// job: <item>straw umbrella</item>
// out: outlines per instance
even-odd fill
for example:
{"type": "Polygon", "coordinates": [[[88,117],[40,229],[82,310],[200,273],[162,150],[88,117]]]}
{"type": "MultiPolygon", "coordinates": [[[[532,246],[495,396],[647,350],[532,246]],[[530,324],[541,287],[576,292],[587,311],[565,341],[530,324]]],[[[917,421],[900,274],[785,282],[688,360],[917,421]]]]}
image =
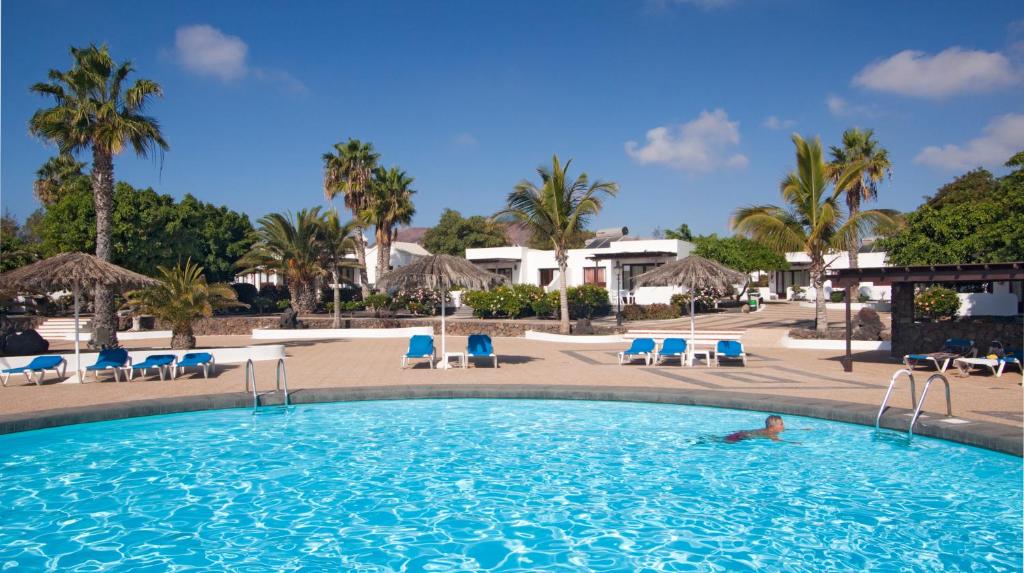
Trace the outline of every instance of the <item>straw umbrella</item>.
{"type": "Polygon", "coordinates": [[[101,285],[120,290],[139,288],[158,284],[157,280],[128,270],[100,259],[93,255],[77,252],[71,252],[57,255],[0,275],[0,290],[15,293],[21,291],[44,293],[59,290],[73,290],[74,300],[76,375],[81,373],[79,326],[80,300],[81,287],[93,287],[101,285]]]}
{"type": "Polygon", "coordinates": [[[719,263],[696,255],[691,255],[682,259],[670,262],[634,278],[634,285],[639,286],[677,286],[689,288],[690,297],[690,308],[691,342],[695,335],[695,290],[700,289],[711,289],[724,292],[730,285],[747,281],[747,277],[741,272],[734,270],[719,263]]]}
{"type": "Polygon", "coordinates": [[[441,323],[442,357],[447,368],[446,347],[445,300],[450,287],[457,285],[471,289],[484,290],[500,284],[506,280],[503,276],[483,270],[463,258],[443,254],[424,257],[387,273],[377,281],[377,288],[391,292],[411,288],[425,288],[433,290],[441,290],[441,323]]]}

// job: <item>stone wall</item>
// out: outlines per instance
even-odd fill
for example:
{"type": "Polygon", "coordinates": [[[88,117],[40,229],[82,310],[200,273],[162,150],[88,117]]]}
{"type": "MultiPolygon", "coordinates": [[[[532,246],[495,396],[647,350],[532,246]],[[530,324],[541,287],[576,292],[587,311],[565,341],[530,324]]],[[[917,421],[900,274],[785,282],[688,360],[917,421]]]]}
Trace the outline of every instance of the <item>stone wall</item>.
{"type": "Polygon", "coordinates": [[[978,353],[984,353],[994,339],[1000,341],[1008,348],[1024,348],[1024,325],[1019,321],[955,320],[953,321],[923,322],[903,324],[897,337],[894,321],[891,356],[899,358],[909,353],[939,351],[946,340],[950,338],[962,338],[974,340],[978,353]]]}
{"type": "MultiPolygon", "coordinates": [[[[502,320],[456,319],[447,321],[447,333],[456,336],[480,333],[495,337],[520,337],[528,330],[557,333],[559,323],[553,320],[502,320]]],[[[279,316],[219,316],[212,318],[198,320],[194,325],[194,331],[197,336],[208,335],[250,335],[253,329],[277,329],[279,325],[279,316]]],[[[431,326],[436,333],[440,334],[440,320],[436,318],[385,318],[363,317],[341,317],[341,328],[393,328],[431,326]]],[[[305,328],[320,329],[332,328],[333,319],[329,316],[304,316],[299,319],[305,328]]],[[[615,334],[615,328],[594,325],[594,334],[615,334]]],[[[169,325],[159,322],[155,325],[157,330],[170,330],[169,325]]],[[[121,330],[129,329],[132,321],[128,319],[119,325],[121,330]]]]}

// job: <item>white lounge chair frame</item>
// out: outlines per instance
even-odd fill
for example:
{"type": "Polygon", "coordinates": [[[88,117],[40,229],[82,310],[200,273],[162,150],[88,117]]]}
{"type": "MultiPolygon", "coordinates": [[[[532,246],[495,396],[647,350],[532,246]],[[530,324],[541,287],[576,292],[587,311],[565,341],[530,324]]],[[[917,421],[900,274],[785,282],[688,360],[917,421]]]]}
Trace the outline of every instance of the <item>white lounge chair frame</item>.
{"type": "Polygon", "coordinates": [[[431,369],[435,368],[436,356],[436,351],[428,355],[411,356],[405,355],[402,356],[402,369],[408,368],[410,360],[414,360],[427,359],[431,369]]]}
{"type": "MultiPolygon", "coordinates": [[[[31,370],[25,370],[21,372],[25,377],[27,382],[35,382],[36,386],[40,385],[44,378],[47,370],[53,370],[56,376],[63,378],[66,374],[67,364],[66,360],[62,360],[58,365],[51,368],[43,368],[31,370]],[[33,381],[32,374],[38,372],[38,377],[33,381]]],[[[9,380],[13,373],[4,373],[0,372],[0,381],[5,388],[9,380]]]]}
{"type": "Polygon", "coordinates": [[[211,356],[209,361],[201,364],[180,366],[175,362],[171,370],[172,374],[171,379],[174,380],[179,375],[183,375],[185,372],[185,368],[190,367],[201,368],[205,378],[208,379],[210,374],[215,374],[215,357],[211,356]]]}

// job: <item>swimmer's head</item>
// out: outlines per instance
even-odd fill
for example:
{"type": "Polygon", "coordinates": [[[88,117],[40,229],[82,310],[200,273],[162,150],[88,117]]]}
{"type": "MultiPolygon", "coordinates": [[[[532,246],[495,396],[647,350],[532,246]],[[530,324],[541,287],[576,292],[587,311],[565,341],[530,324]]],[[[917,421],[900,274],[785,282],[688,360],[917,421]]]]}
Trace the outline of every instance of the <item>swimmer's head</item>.
{"type": "Polygon", "coordinates": [[[773,432],[780,432],[784,430],[784,423],[782,417],[777,415],[771,415],[766,418],[765,422],[765,426],[766,430],[773,432]]]}

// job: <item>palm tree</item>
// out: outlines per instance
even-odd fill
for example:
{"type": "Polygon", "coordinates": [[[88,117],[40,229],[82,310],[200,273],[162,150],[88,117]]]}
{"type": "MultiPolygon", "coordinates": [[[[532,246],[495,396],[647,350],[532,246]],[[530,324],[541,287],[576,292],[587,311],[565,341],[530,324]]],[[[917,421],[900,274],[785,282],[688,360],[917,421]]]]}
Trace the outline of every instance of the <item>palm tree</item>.
{"type": "Polygon", "coordinates": [[[259,227],[256,231],[257,242],[251,250],[236,263],[245,270],[241,272],[255,272],[259,270],[271,270],[282,276],[291,292],[293,305],[298,313],[314,312],[317,299],[316,284],[317,278],[324,274],[322,266],[322,220],[319,206],[311,209],[300,210],[294,217],[290,214],[272,213],[258,220],[259,227]]]}
{"type": "Polygon", "coordinates": [[[54,205],[61,198],[63,186],[71,180],[80,177],[84,177],[82,173],[85,163],[79,162],[70,154],[61,153],[47,160],[36,172],[36,178],[33,184],[33,191],[38,200],[46,206],[54,205]]]}
{"type": "Polygon", "coordinates": [[[342,223],[336,210],[332,209],[322,218],[322,238],[321,255],[323,259],[323,264],[331,274],[333,286],[333,315],[332,328],[340,328],[341,304],[340,288],[341,278],[341,269],[352,265],[347,255],[354,251],[356,242],[354,238],[356,231],[356,223],[352,221],[342,223]]]}
{"type": "Polygon", "coordinates": [[[171,325],[172,333],[171,348],[176,349],[190,349],[195,347],[196,342],[193,330],[193,322],[198,319],[212,316],[215,309],[248,306],[237,301],[236,292],[226,283],[207,284],[202,267],[189,260],[173,268],[157,267],[161,277],[160,285],[126,293],[127,305],[137,312],[149,314],[171,325]]]}
{"type": "Polygon", "coordinates": [[[361,213],[368,207],[367,196],[379,155],[374,151],[372,143],[366,143],[350,138],[347,142],[334,144],[334,152],[325,153],[322,157],[324,164],[324,188],[326,199],[331,200],[338,194],[343,194],[345,207],[357,218],[355,244],[357,260],[360,266],[360,285],[364,299],[370,293],[366,268],[366,243],[364,233],[364,224],[358,220],[361,213]]]}
{"type": "MultiPolygon", "coordinates": [[[[850,185],[845,194],[846,203],[851,217],[855,216],[860,210],[861,202],[877,199],[878,184],[884,177],[891,177],[892,168],[888,155],[888,151],[879,145],[872,129],[861,130],[855,127],[844,131],[842,138],[843,143],[842,147],[830,146],[831,162],[828,167],[831,178],[835,183],[843,172],[852,167],[859,165],[860,176],[850,185]]],[[[854,236],[848,246],[850,268],[858,268],[858,253],[860,246],[861,236],[854,236]]]]}
{"type": "Polygon", "coordinates": [[[585,172],[571,180],[567,175],[572,159],[561,165],[558,157],[554,154],[551,168],[541,166],[537,171],[541,179],[540,187],[526,180],[521,181],[508,196],[506,208],[494,216],[500,219],[523,224],[532,232],[533,236],[548,241],[554,250],[559,272],[560,313],[561,317],[560,332],[569,334],[569,313],[567,295],[567,260],[570,241],[584,229],[589,219],[601,211],[604,196],[615,196],[618,191],[617,183],[596,181],[591,184],[585,172]]]}
{"type": "Polygon", "coordinates": [[[839,198],[860,178],[860,164],[852,165],[836,177],[833,188],[829,190],[830,170],[824,159],[819,139],[808,142],[798,135],[794,135],[797,168],[783,179],[779,187],[788,209],[772,205],[752,206],[738,209],[733,215],[732,226],[736,230],[780,253],[795,251],[804,251],[811,260],[809,272],[816,294],[815,328],[820,334],[827,332],[827,316],[824,298],[824,273],[827,266],[825,258],[828,254],[848,247],[852,237],[858,236],[861,230],[881,224],[891,224],[891,212],[880,210],[862,211],[851,216],[845,216],[839,198]]]}
{"type": "MultiPolygon", "coordinates": [[[[68,71],[50,70],[48,82],[37,83],[31,87],[32,92],[53,98],[54,106],[38,110],[32,117],[29,124],[31,133],[57,145],[59,153],[69,155],[89,149],[92,153],[92,180],[97,226],[96,255],[107,262],[112,260],[112,222],[114,175],[113,158],[128,146],[141,158],[155,151],[163,152],[168,149],[157,120],[145,114],[145,107],[152,97],[163,95],[158,83],[145,79],[138,79],[128,86],[125,82],[134,69],[130,61],[115,64],[106,46],[91,45],[86,48],[70,48],[75,65],[68,71]]],[[[116,328],[113,291],[106,287],[96,287],[94,331],[109,333],[110,340],[96,341],[101,344],[116,344],[116,328]]]]}
{"type": "Polygon", "coordinates": [[[377,249],[376,275],[378,279],[390,269],[390,249],[397,226],[410,223],[415,212],[415,208],[411,198],[415,191],[410,188],[413,179],[396,166],[389,169],[379,168],[375,170],[373,180],[370,184],[366,207],[358,219],[375,226],[375,236],[377,249]]]}

